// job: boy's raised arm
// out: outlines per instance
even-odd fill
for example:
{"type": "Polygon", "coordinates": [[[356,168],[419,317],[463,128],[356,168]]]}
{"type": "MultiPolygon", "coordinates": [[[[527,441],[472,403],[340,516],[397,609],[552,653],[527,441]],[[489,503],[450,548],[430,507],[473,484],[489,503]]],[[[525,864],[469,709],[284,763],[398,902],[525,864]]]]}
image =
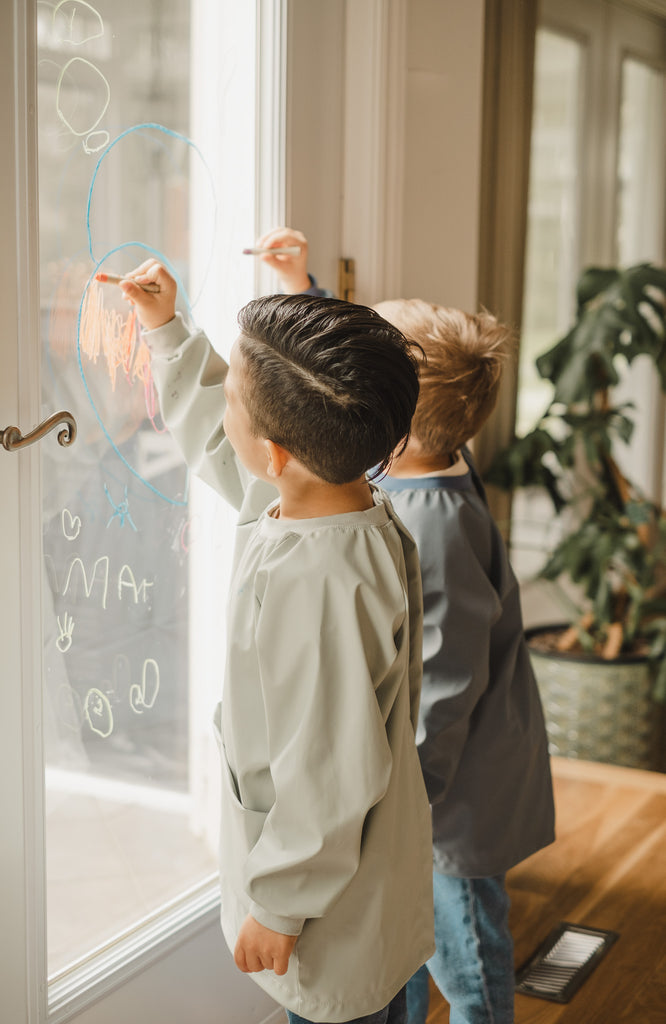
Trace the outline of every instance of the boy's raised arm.
{"type": "Polygon", "coordinates": [[[131,273],[132,280],[126,279],[120,285],[127,299],[135,305],[152,358],[152,371],[160,402],[161,413],[189,468],[209,484],[236,508],[241,508],[249,480],[248,475],[240,466],[223,429],[223,419],[225,408],[224,381],[228,368],[227,363],[215,352],[203,331],[190,332],[179,314],[175,312],[177,288],[176,282],[163,265],[154,260],[148,260],[131,273]],[[147,292],[140,286],[147,283],[159,285],[159,292],[147,292]]]}
{"type": "Polygon", "coordinates": [[[286,227],[279,227],[268,232],[257,240],[257,246],[268,249],[286,247],[292,247],[300,249],[299,254],[278,254],[273,256],[268,253],[263,254],[260,259],[278,273],[283,291],[288,294],[296,294],[308,290],[311,284],[307,269],[308,251],[308,244],[305,236],[302,232],[286,227]]]}

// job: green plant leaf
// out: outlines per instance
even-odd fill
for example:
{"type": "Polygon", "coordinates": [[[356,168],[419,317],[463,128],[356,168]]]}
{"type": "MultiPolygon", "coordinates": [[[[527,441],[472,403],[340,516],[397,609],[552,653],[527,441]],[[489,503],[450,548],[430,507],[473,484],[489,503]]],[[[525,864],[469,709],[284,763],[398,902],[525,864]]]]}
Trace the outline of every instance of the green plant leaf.
{"type": "MultiPolygon", "coordinates": [[[[533,429],[497,456],[486,479],[508,490],[524,486],[544,488],[557,512],[569,512],[564,534],[547,554],[538,576],[556,586],[568,579],[576,584],[582,603],[596,614],[600,631],[623,614],[626,646],[634,636],[646,636],[646,624],[666,618],[666,600],[660,595],[666,569],[666,519],[617,468],[615,445],[630,442],[634,428],[633,403],[613,403],[612,389],[619,381],[625,366],[640,354],[651,359],[666,392],[666,269],[647,263],[625,269],[590,267],[582,273],[577,286],[577,318],[569,330],[536,360],[537,371],[554,387],[550,404],[533,429]]],[[[666,627],[657,627],[650,634],[662,636],[666,651],[666,627]]]]}
{"type": "Polygon", "coordinates": [[[579,315],[586,306],[601,293],[607,290],[617,279],[620,272],[614,268],[589,267],[582,272],[578,280],[576,288],[577,309],[579,315]]]}

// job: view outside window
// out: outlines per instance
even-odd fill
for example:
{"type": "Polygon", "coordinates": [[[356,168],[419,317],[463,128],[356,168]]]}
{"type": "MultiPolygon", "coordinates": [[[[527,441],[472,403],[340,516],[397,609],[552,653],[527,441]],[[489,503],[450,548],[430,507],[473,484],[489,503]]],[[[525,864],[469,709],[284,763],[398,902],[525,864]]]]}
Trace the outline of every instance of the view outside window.
{"type": "MultiPolygon", "coordinates": [[[[228,0],[166,0],[142,5],[126,0],[65,0],[38,4],[39,158],[43,414],[68,409],[78,421],[78,439],[71,449],[42,445],[45,747],[46,751],[48,958],[51,979],[215,877],[217,856],[214,737],[210,722],[224,658],[223,596],[229,545],[218,539],[227,528],[223,513],[211,513],[163,426],[140,327],[117,286],[96,280],[96,273],[125,274],[151,255],[166,261],[180,282],[179,306],[194,322],[221,282],[211,279],[233,237],[234,253],[253,240],[254,164],[240,166],[246,185],[235,194],[232,228],[220,213],[218,150],[221,118],[214,80],[201,81],[205,43],[228,0]],[[215,660],[197,674],[202,600],[215,632],[215,660]],[[213,592],[202,568],[222,549],[213,592]]],[[[254,75],[253,28],[246,17],[242,37],[217,43],[217,64],[230,53],[226,74],[247,66],[254,75]]],[[[251,277],[230,270],[226,284],[235,309],[251,296],[251,277]]],[[[233,112],[246,133],[254,135],[253,80],[233,112]]],[[[223,139],[229,153],[248,150],[247,138],[223,139]]]]}
{"type": "MultiPolygon", "coordinates": [[[[611,4],[605,14],[599,5],[580,5],[581,22],[576,24],[574,9],[567,15],[570,31],[542,26],[537,32],[524,295],[519,370],[516,433],[522,435],[532,428],[550,401],[552,387],[536,374],[535,359],[564,335],[574,319],[576,283],[585,259],[599,264],[627,266],[647,260],[663,265],[666,155],[666,91],[661,36],[653,31],[651,49],[639,59],[647,44],[640,17],[616,24],[611,4]],[[614,225],[606,244],[595,239],[595,257],[583,257],[581,238],[596,224],[614,225]],[[616,154],[615,181],[585,175],[610,153],[616,154]],[[601,125],[591,124],[592,110],[605,119],[601,125]],[[604,155],[593,150],[604,139],[604,155]]],[[[620,465],[657,502],[665,495],[664,404],[650,361],[640,358],[622,373],[623,383],[613,391],[614,402],[632,401],[635,406],[636,429],[630,445],[616,452],[620,465]]],[[[512,558],[523,581],[542,565],[544,552],[552,545],[559,524],[546,497],[538,490],[520,490],[513,497],[511,532],[512,558]]],[[[546,5],[547,11],[562,26],[564,15],[557,4],[546,5]]]]}
{"type": "MultiPolygon", "coordinates": [[[[535,358],[550,347],[566,330],[572,319],[575,303],[575,284],[579,269],[580,195],[581,191],[581,118],[585,53],[583,45],[573,38],[542,28],[537,31],[524,298],[519,367],[516,431],[520,436],[531,429],[550,401],[552,386],[537,375],[535,358]]],[[[512,559],[520,577],[530,576],[543,563],[543,553],[551,542],[550,530],[558,526],[551,515],[548,498],[539,492],[520,491],[514,494],[512,512],[512,559]]]]}
{"type": "Polygon", "coordinates": [[[619,262],[625,266],[641,260],[662,261],[664,249],[664,220],[665,204],[664,181],[666,143],[666,79],[663,71],[631,58],[625,58],[622,67],[622,99],[620,115],[620,137],[618,161],[618,222],[617,245],[619,262]]]}
{"type": "MultiPolygon", "coordinates": [[[[618,158],[617,230],[616,246],[620,265],[627,266],[646,261],[664,265],[664,234],[666,158],[666,77],[663,71],[633,58],[625,58],[622,63],[622,96],[620,112],[618,158]]],[[[652,361],[640,356],[623,375],[622,385],[615,391],[616,402],[633,401],[635,428],[630,447],[619,453],[620,465],[630,478],[638,483],[648,496],[657,503],[666,501],[666,418],[665,403],[657,382],[652,361]]]]}
{"type": "Polygon", "coordinates": [[[574,286],[578,274],[581,176],[581,117],[584,59],[584,48],[578,41],[541,28],[537,33],[526,255],[525,297],[522,323],[517,433],[525,433],[544,409],[549,399],[550,387],[539,378],[534,367],[535,358],[552,344],[569,325],[574,311],[574,286]]]}

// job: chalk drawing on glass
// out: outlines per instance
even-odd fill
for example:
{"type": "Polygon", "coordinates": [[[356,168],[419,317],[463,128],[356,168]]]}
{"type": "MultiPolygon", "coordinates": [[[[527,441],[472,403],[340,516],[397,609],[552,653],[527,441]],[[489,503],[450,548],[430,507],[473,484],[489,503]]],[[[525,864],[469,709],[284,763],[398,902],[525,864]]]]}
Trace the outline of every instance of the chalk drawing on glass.
{"type": "Polygon", "coordinates": [[[56,646],[61,653],[65,653],[72,646],[73,632],[75,627],[75,623],[72,617],[65,612],[62,621],[59,615],[57,621],[59,632],[56,642],[56,646]]]}
{"type": "Polygon", "coordinates": [[[159,693],[160,681],[159,666],[154,659],[148,658],[143,663],[141,684],[134,684],[130,687],[129,700],[132,710],[138,714],[153,707],[159,693]]]}
{"type": "Polygon", "coordinates": [[[121,527],[125,525],[126,520],[135,532],[138,530],[132,518],[129,509],[128,490],[126,485],[124,489],[124,498],[121,502],[117,503],[112,499],[107,486],[105,482],[104,487],[104,492],[113,510],[113,513],[107,524],[107,529],[114,520],[118,519],[121,527]]]}
{"type": "Polygon", "coordinates": [[[85,717],[92,731],[103,738],[107,737],[112,733],[114,724],[111,705],[107,696],[96,687],[92,687],[86,695],[84,703],[84,711],[85,717]]]}
{"type": "Polygon", "coordinates": [[[63,534],[67,540],[72,541],[76,540],[81,530],[81,518],[77,515],[73,515],[68,508],[63,508],[61,515],[62,530],[63,534]]]}

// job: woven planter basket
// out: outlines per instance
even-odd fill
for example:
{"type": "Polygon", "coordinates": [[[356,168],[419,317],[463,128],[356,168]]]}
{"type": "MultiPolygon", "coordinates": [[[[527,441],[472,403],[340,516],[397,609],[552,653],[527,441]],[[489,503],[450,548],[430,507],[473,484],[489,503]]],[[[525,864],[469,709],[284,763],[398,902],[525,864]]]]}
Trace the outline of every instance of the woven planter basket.
{"type": "MultiPolygon", "coordinates": [[[[661,770],[665,767],[663,746],[664,728],[664,709],[651,698],[655,675],[644,657],[626,656],[613,661],[604,661],[584,656],[536,651],[530,647],[530,655],[542,699],[551,755],[611,763],[634,768],[661,770]]],[[[561,628],[557,626],[546,626],[527,630],[527,640],[539,633],[561,628]]]]}

